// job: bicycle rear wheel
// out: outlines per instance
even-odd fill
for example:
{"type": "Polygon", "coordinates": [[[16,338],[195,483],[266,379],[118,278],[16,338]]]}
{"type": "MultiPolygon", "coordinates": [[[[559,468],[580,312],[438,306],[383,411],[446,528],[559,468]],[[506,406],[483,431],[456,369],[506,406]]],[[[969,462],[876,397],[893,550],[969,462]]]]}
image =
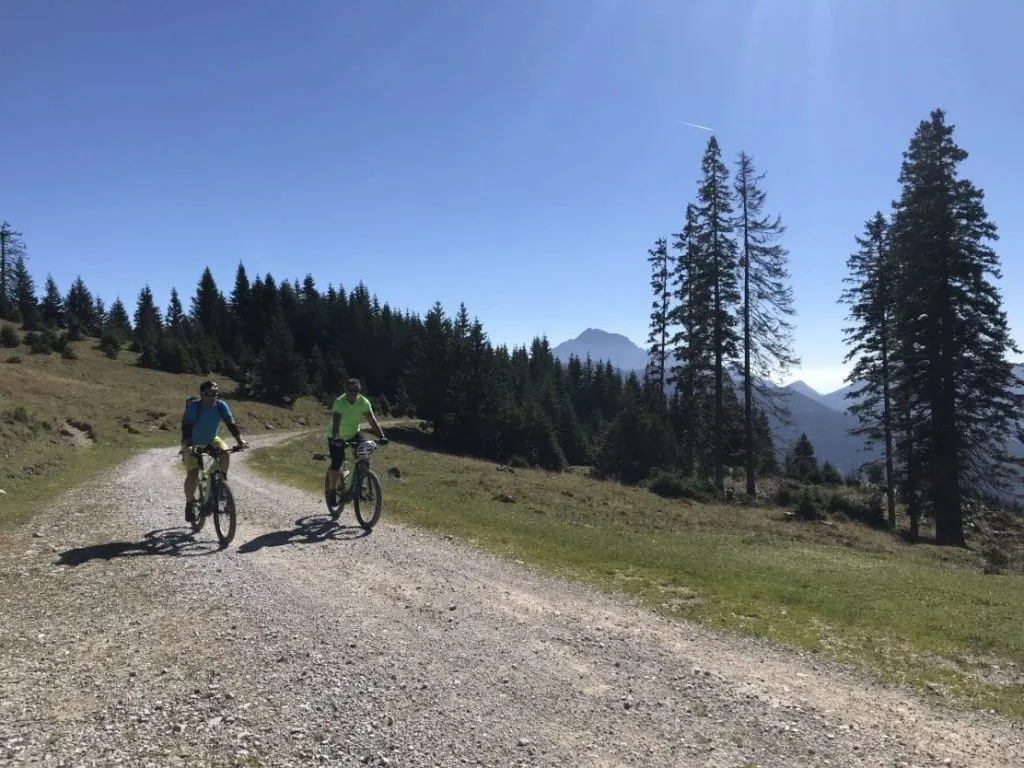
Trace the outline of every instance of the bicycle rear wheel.
{"type": "Polygon", "coordinates": [[[217,502],[214,512],[214,523],[217,535],[222,547],[228,546],[234,538],[236,527],[236,509],[232,491],[226,482],[221,481],[219,485],[217,502]]]}
{"type": "Polygon", "coordinates": [[[379,479],[373,471],[368,469],[362,471],[359,476],[359,487],[353,489],[353,500],[356,519],[364,530],[369,531],[375,526],[380,517],[382,502],[382,493],[379,479]]]}

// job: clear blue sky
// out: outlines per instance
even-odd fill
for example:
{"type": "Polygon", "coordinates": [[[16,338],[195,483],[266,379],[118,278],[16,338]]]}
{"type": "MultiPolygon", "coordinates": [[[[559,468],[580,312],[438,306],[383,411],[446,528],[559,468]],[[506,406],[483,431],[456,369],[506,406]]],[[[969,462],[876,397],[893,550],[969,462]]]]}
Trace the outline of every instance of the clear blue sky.
{"type": "Polygon", "coordinates": [[[646,248],[678,229],[685,204],[693,196],[706,133],[679,123],[686,120],[714,127],[729,161],[744,149],[767,174],[768,205],[787,225],[805,381],[825,391],[841,385],[843,307],[836,303],[855,233],[896,195],[900,156],[918,123],[937,105],[945,109],[970,157],[964,169],[986,192],[989,212],[1000,226],[1006,308],[1017,339],[1024,343],[1024,284],[1020,130],[1024,109],[1024,4],[1018,0],[436,0],[150,2],[5,0],[0,55],[0,215],[23,232],[39,281],[50,270],[64,291],[78,272],[108,302],[119,293],[133,310],[138,289],[147,281],[164,307],[172,283],[188,297],[207,263],[226,292],[240,259],[250,271],[352,286],[361,280],[392,306],[422,311],[437,299],[453,311],[463,299],[496,342],[521,343],[542,332],[555,344],[593,325],[644,342],[649,305],[646,248]]]}

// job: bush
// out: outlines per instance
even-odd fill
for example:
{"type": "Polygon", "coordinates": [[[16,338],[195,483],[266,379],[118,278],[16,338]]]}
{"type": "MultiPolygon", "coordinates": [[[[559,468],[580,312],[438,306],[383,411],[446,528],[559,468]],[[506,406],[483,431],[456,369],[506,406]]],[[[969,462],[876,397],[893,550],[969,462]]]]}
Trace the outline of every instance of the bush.
{"type": "Polygon", "coordinates": [[[13,364],[19,364],[23,361],[20,356],[15,355],[7,358],[6,363],[13,364]]]}
{"type": "Polygon", "coordinates": [[[31,332],[27,333],[24,340],[25,344],[29,346],[31,353],[36,354],[51,354],[53,350],[52,346],[53,336],[52,332],[45,330],[41,332],[31,332]]]}
{"type": "Polygon", "coordinates": [[[122,347],[122,342],[118,333],[108,329],[103,334],[97,348],[105,354],[108,358],[113,359],[117,358],[122,347]]]}
{"type": "Polygon", "coordinates": [[[13,348],[18,347],[21,343],[20,337],[14,327],[5,324],[0,330],[0,345],[6,348],[13,348]]]}
{"type": "Polygon", "coordinates": [[[837,468],[830,461],[826,461],[821,468],[821,479],[824,484],[831,485],[840,485],[843,481],[841,476],[837,468]]]}
{"type": "Polygon", "coordinates": [[[804,488],[799,497],[794,511],[797,517],[803,520],[810,521],[816,521],[822,519],[824,516],[821,509],[821,499],[809,489],[804,488]]]}
{"type": "Polygon", "coordinates": [[[799,489],[798,485],[784,481],[773,493],[770,498],[771,502],[780,507],[790,507],[794,502],[796,498],[796,493],[799,489]]]}
{"type": "Polygon", "coordinates": [[[653,493],[663,498],[678,499],[686,498],[701,501],[709,501],[717,496],[714,487],[709,483],[693,477],[684,476],[670,471],[654,469],[648,479],[641,483],[653,493]]]}
{"type": "Polygon", "coordinates": [[[78,359],[78,355],[73,348],[69,346],[66,346],[62,349],[61,354],[62,358],[68,360],[73,360],[78,359]]]}

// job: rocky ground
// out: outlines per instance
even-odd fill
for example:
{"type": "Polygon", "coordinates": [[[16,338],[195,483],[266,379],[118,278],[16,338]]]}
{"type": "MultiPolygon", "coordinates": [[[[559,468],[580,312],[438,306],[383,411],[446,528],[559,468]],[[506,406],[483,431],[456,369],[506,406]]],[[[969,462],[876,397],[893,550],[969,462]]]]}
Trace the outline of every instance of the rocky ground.
{"type": "Polygon", "coordinates": [[[241,517],[232,547],[219,552],[211,522],[194,538],[187,533],[182,517],[180,468],[173,448],[148,452],[38,514],[31,525],[0,535],[0,652],[0,764],[103,765],[652,766],[1020,766],[1024,760],[1024,729],[991,714],[950,711],[813,657],[650,615],[628,601],[534,575],[520,564],[495,559],[454,540],[398,527],[385,514],[374,533],[365,536],[348,511],[336,526],[328,520],[320,498],[253,477],[237,453],[230,474],[241,517]]]}

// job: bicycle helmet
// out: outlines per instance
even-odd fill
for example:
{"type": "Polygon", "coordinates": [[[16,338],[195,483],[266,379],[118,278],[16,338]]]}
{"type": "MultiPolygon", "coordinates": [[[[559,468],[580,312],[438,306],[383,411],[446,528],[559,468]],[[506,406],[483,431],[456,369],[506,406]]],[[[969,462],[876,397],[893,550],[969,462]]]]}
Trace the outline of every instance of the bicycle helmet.
{"type": "Polygon", "coordinates": [[[219,394],[219,387],[216,381],[208,380],[202,383],[199,388],[199,393],[210,393],[215,395],[219,394]]]}

